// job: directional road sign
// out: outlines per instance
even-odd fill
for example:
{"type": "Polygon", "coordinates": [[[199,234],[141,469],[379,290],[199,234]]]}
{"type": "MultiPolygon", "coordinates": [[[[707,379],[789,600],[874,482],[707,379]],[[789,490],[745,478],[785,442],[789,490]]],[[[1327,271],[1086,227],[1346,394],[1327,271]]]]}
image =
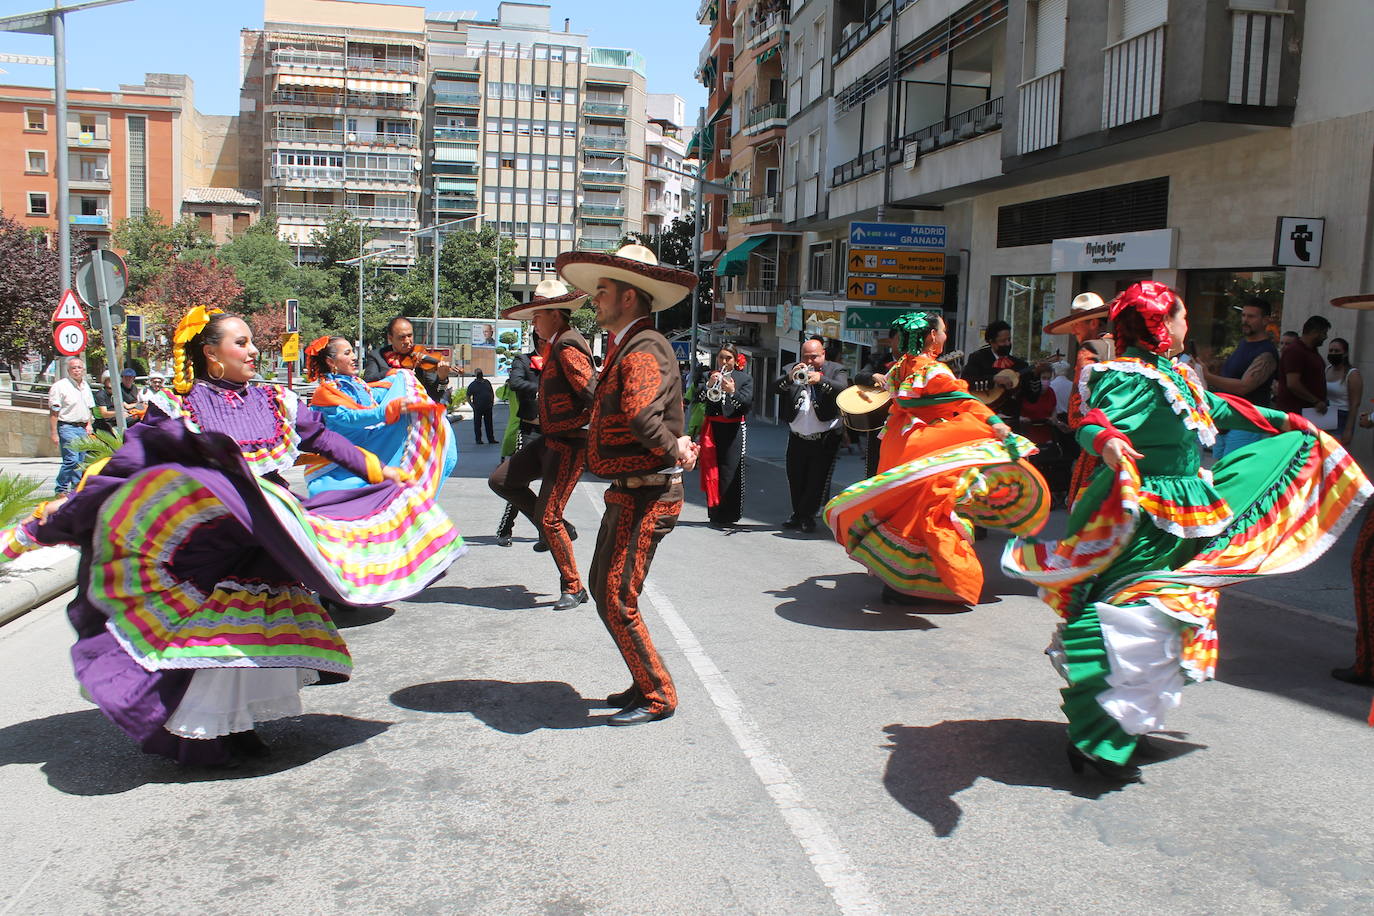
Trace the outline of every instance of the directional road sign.
{"type": "Polygon", "coordinates": [[[124,261],[114,252],[108,249],[96,249],[80,261],[76,277],[76,288],[83,302],[94,308],[98,306],[97,268],[104,274],[104,294],[108,303],[112,306],[123,298],[127,285],[128,272],[124,261]]]}
{"type": "Polygon", "coordinates": [[[896,308],[885,307],[863,307],[847,309],[844,314],[844,326],[846,330],[854,331],[859,330],[875,330],[886,332],[894,321],[914,310],[907,307],[896,308]]]}
{"type": "Polygon", "coordinates": [[[131,314],[126,317],[125,321],[126,335],[129,340],[143,340],[143,315],[131,314]]]}
{"type": "Polygon", "coordinates": [[[945,256],[942,252],[931,252],[911,250],[887,250],[856,248],[849,251],[848,267],[851,274],[863,273],[944,277],[946,271],[945,256]]]}
{"type": "Polygon", "coordinates": [[[74,293],[69,289],[63,293],[58,306],[53,315],[52,320],[57,323],[72,321],[82,322],[86,321],[87,317],[74,293]]]}
{"type": "Polygon", "coordinates": [[[85,349],[87,342],[87,334],[84,326],[76,321],[66,321],[57,325],[54,331],[54,340],[57,351],[64,356],[74,356],[80,353],[85,349]]]}
{"type": "Polygon", "coordinates": [[[850,222],[850,246],[896,247],[938,251],[943,251],[946,245],[946,227],[941,225],[931,225],[896,223],[850,222]]]}
{"type": "Polygon", "coordinates": [[[905,278],[901,279],[876,278],[866,279],[857,277],[850,280],[846,287],[847,298],[854,299],[876,301],[895,301],[924,304],[942,304],[945,296],[945,285],[943,280],[905,278]]]}

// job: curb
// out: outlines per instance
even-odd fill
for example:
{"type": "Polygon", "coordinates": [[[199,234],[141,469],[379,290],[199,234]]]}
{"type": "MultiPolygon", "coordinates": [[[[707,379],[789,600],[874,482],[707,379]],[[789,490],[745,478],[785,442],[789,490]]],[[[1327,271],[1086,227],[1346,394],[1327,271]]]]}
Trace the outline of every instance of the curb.
{"type": "Polygon", "coordinates": [[[75,587],[80,555],[75,554],[59,561],[53,567],[31,570],[21,577],[0,580],[3,584],[0,595],[0,626],[7,624],[75,587]]]}

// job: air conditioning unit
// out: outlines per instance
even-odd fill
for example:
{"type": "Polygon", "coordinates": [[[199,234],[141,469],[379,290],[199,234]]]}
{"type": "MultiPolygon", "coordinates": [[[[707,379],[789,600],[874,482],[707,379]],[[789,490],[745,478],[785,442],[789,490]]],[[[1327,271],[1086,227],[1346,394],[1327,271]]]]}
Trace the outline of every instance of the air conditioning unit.
{"type": "Polygon", "coordinates": [[[864,24],[862,21],[853,21],[844,26],[841,32],[841,42],[847,39],[864,24]]]}
{"type": "Polygon", "coordinates": [[[97,168],[93,170],[94,179],[100,181],[109,181],[109,171],[106,169],[97,168]]]}

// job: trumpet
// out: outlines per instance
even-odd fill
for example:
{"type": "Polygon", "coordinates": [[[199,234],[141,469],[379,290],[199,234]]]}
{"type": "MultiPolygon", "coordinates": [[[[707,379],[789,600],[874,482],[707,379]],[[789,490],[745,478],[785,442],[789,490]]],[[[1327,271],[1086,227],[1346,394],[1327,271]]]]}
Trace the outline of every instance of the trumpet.
{"type": "Polygon", "coordinates": [[[789,372],[789,377],[792,383],[797,384],[805,384],[809,377],[811,370],[805,363],[799,363],[789,372]]]}
{"type": "Polygon", "coordinates": [[[710,376],[710,381],[705,389],[704,394],[706,400],[715,403],[719,403],[724,400],[725,394],[723,383],[725,375],[723,371],[717,370],[710,376]]]}

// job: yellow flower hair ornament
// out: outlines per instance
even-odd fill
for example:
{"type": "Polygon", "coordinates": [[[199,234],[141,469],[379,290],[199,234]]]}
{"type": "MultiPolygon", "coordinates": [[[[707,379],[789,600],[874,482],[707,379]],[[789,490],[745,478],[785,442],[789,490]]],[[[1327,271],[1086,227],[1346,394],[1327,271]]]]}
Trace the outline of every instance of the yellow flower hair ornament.
{"type": "Polygon", "coordinates": [[[193,381],[188,360],[185,351],[185,346],[207,326],[212,316],[224,313],[220,308],[197,306],[185,315],[178,324],[173,335],[173,352],[174,368],[173,387],[176,392],[183,395],[189,392],[193,381]]]}

